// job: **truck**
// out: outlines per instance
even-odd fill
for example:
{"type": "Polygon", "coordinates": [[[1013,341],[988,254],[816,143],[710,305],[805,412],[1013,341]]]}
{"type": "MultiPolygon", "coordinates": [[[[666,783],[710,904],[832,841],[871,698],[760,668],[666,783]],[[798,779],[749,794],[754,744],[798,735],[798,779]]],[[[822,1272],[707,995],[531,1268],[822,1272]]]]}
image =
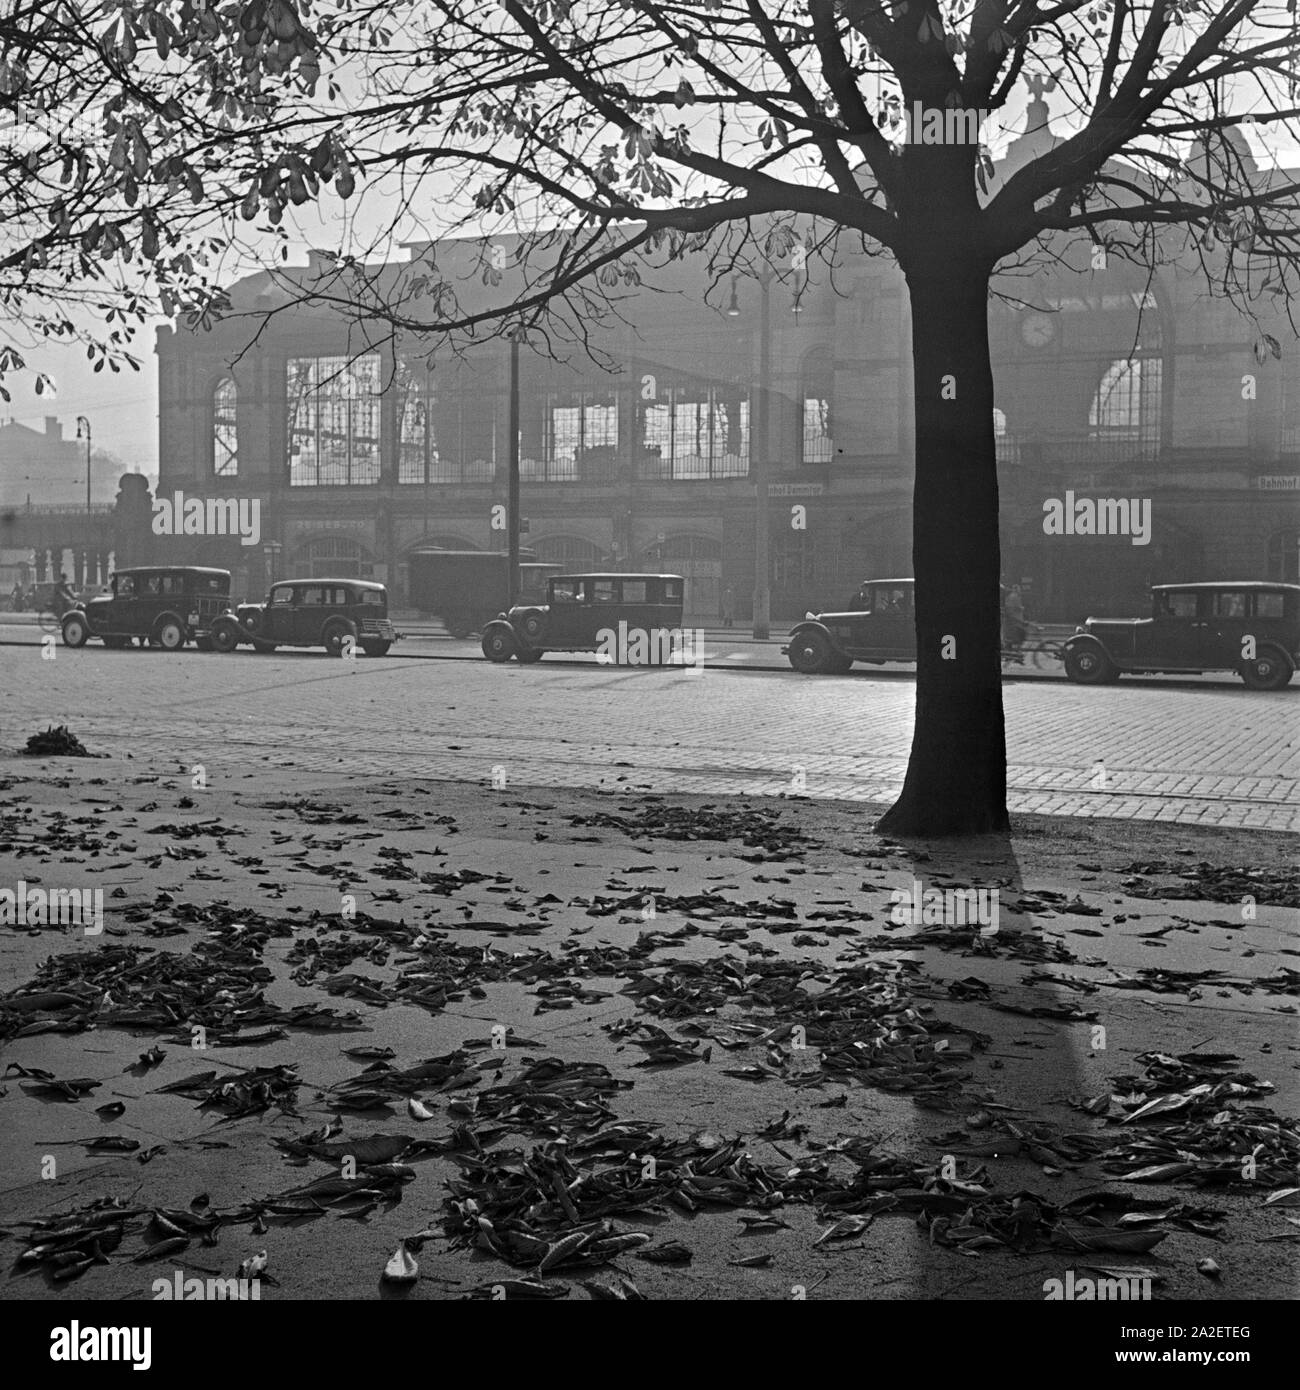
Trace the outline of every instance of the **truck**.
{"type": "Polygon", "coordinates": [[[429,549],[413,551],[409,558],[409,603],[422,615],[440,619],[452,637],[463,638],[482,631],[486,624],[510,607],[512,602],[544,603],[547,576],[562,571],[563,565],[538,561],[535,552],[522,550],[520,568],[521,593],[517,596],[509,595],[508,555],[504,552],[429,549]]]}

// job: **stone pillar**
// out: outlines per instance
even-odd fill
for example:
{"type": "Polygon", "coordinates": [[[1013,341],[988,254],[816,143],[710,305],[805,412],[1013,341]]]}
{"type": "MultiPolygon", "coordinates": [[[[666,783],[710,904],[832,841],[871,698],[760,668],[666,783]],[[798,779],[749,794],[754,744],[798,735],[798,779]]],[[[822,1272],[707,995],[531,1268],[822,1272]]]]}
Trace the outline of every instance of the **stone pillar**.
{"type": "Polygon", "coordinates": [[[81,590],[88,576],[88,552],[79,547],[73,550],[73,584],[76,589],[81,590]]]}

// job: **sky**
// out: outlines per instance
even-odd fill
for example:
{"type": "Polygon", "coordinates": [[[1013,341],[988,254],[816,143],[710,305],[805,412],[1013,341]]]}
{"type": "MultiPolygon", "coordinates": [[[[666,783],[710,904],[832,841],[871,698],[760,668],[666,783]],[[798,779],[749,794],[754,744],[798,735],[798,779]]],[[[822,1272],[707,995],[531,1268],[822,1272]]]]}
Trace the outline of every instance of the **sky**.
{"type": "MultiPolygon", "coordinates": [[[[11,419],[42,431],[46,415],[57,415],[64,423],[65,438],[74,435],[76,415],[86,415],[92,423],[95,446],[116,453],[128,467],[138,467],[147,474],[156,472],[158,461],[157,360],[154,351],[154,329],[163,319],[140,328],[131,349],[142,363],[137,373],[125,368],[115,376],[107,368],[96,374],[83,346],[62,347],[46,344],[26,354],[32,371],[6,380],[13,401],[0,404],[0,419],[11,419]],[[33,388],[35,371],[44,371],[58,384],[55,396],[36,394],[33,388]]],[[[305,264],[308,247],[338,246],[343,228],[338,215],[339,201],[327,192],[322,211],[298,209],[298,222],[289,240],[292,263],[305,264]]],[[[352,215],[378,229],[393,205],[382,191],[361,186],[351,206],[352,215]]],[[[1024,101],[1018,101],[999,114],[1003,138],[996,129],[990,133],[995,149],[1020,128],[1024,101]]],[[[1300,150],[1278,151],[1283,163],[1295,166],[1300,150]]],[[[247,260],[230,275],[236,279],[255,267],[247,260]]],[[[413,240],[430,231],[412,226],[403,235],[413,240]]],[[[1060,101],[1048,97],[1054,120],[1060,114],[1060,101]]],[[[268,258],[278,245],[267,238],[268,264],[284,264],[268,258]]],[[[390,259],[406,259],[393,241],[390,259]]],[[[365,241],[361,225],[352,229],[365,241]]]]}

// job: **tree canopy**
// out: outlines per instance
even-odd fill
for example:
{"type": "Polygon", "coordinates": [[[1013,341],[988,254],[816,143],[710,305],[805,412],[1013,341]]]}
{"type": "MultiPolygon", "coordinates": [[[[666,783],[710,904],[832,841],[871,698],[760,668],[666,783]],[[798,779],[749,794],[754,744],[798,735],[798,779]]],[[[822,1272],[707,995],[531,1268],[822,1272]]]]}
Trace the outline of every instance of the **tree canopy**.
{"type": "MultiPolygon", "coordinates": [[[[590,283],[620,284],[643,247],[678,252],[696,235],[768,220],[760,255],[781,262],[796,238],[770,222],[798,214],[818,220],[823,241],[848,232],[906,262],[931,233],[991,266],[1045,235],[1070,233],[1151,262],[1169,225],[1183,224],[1203,254],[1227,245],[1241,254],[1206,261],[1209,272],[1239,294],[1291,290],[1300,244],[1296,174],[1256,171],[1241,131],[1259,148],[1298,143],[1296,0],[1061,0],[893,0],[506,0],[494,6],[475,0],[232,0],[17,0],[0,19],[0,108],[11,117],[3,173],[5,241],[0,289],[7,315],[41,336],[85,332],[74,307],[137,320],[151,301],[164,313],[216,311],[232,268],[267,261],[278,239],[307,228],[354,263],[388,258],[393,238],[431,241],[457,230],[529,232],[538,257],[526,304],[590,283]],[[1066,138],[1004,179],[992,161],[993,126],[1050,83],[1066,138]],[[908,142],[912,111],[983,112],[980,139],[969,143],[908,142]],[[935,229],[922,172],[941,171],[943,226],[935,229]]],[[[459,325],[453,285],[423,284],[418,303],[386,306],[408,326],[459,325]]]]}

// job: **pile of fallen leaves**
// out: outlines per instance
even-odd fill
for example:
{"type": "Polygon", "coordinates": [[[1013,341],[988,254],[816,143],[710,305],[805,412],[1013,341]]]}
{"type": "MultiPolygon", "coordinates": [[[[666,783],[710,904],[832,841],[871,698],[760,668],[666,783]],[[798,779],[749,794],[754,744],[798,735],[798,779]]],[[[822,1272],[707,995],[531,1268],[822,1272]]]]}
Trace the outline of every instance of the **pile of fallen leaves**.
{"type": "Polygon", "coordinates": [[[619,806],[620,814],[601,812],[586,814],[570,814],[566,817],[572,827],[587,826],[617,829],[635,839],[653,838],[680,841],[720,841],[739,840],[748,848],[762,853],[736,856],[752,863],[799,858],[812,839],[796,827],[782,823],[779,812],[765,809],[721,810],[708,804],[695,808],[669,804],[656,797],[648,796],[635,804],[619,806]]]}
{"type": "Polygon", "coordinates": [[[1300,872],[1216,865],[1203,860],[1191,865],[1160,861],[1137,861],[1124,867],[1122,872],[1143,877],[1125,879],[1124,891],[1133,897],[1190,899],[1239,904],[1243,898],[1250,897],[1255,903],[1300,908],[1300,872]],[[1178,878],[1182,882],[1159,884],[1146,883],[1143,879],[1152,875],[1178,878]]]}
{"type": "Polygon", "coordinates": [[[297,1090],[301,1082],[294,1064],[282,1064],[248,1070],[234,1074],[212,1070],[196,1074],[158,1088],[160,1093],[179,1094],[198,1101],[200,1109],[215,1109],[227,1120],[264,1112],[273,1104],[284,1114],[296,1115],[297,1090]]]}
{"type": "Polygon", "coordinates": [[[79,1032],[93,1024],[182,1035],[188,1040],[194,1024],[207,1028],[213,1045],[250,1041],[239,1033],[243,1028],[271,1025],[280,1028],[321,1029],[361,1028],[361,1018],[308,1004],[284,1009],[265,1000],[264,988],[274,977],[260,956],[267,933],[230,922],[215,929],[186,956],[138,946],[109,944],[90,951],[50,957],[30,982],[0,997],[0,1038],[46,1032],[79,1032]]]}
{"type": "Polygon", "coordinates": [[[108,755],[91,753],[69,729],[65,724],[56,727],[52,726],[29,737],[24,748],[25,755],[40,756],[104,757],[108,755]]]}
{"type": "Polygon", "coordinates": [[[1274,1085],[1236,1067],[1240,1059],[1232,1054],[1185,1053],[1174,1056],[1150,1051],[1135,1059],[1145,1067],[1142,1076],[1124,1075],[1114,1079],[1114,1090],[1086,1102],[1082,1108],[1119,1126],[1134,1126],[1123,1141],[1100,1139],[1094,1145],[1103,1167],[1126,1182],[1183,1183],[1199,1187],[1239,1185],[1256,1191],[1260,1184],[1294,1183],[1300,1174],[1300,1121],[1284,1119],[1265,1107],[1236,1103],[1272,1093],[1274,1085]]]}

